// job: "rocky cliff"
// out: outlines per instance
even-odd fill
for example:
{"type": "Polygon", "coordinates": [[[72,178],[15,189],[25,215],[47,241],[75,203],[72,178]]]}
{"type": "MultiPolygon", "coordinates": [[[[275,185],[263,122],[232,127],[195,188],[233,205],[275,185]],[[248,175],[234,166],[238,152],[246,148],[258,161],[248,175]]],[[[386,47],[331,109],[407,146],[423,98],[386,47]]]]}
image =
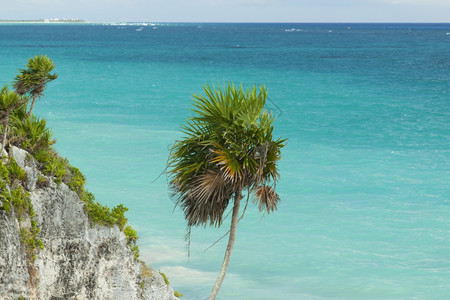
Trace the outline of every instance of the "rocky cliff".
{"type": "MultiPolygon", "coordinates": [[[[117,226],[109,227],[92,224],[85,213],[84,204],[75,192],[64,183],[57,184],[51,177],[44,176],[36,166],[37,162],[23,150],[13,147],[9,151],[9,159],[14,158],[18,166],[27,173],[21,184],[26,192],[33,208],[29,214],[21,213],[16,207],[8,208],[0,200],[0,299],[155,299],[177,299],[172,288],[168,285],[160,274],[137,259],[127,244],[127,238],[117,226]],[[45,178],[45,184],[41,183],[45,178]]],[[[12,183],[2,184],[4,189],[12,192],[12,183]]]]}

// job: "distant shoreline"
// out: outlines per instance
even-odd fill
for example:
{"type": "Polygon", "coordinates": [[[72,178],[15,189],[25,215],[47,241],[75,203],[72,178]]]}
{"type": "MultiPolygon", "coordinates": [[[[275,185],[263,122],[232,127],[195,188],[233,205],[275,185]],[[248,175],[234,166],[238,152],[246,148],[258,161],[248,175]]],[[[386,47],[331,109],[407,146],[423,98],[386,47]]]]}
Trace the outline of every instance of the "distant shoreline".
{"type": "Polygon", "coordinates": [[[40,19],[38,20],[0,20],[0,23],[40,23],[44,24],[59,23],[89,23],[88,21],[77,19],[40,19]]]}

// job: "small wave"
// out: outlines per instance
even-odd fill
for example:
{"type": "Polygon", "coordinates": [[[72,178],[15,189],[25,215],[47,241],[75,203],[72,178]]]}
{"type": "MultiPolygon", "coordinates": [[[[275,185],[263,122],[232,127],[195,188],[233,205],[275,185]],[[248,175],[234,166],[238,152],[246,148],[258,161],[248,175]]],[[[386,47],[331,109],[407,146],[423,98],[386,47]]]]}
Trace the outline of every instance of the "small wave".
{"type": "Polygon", "coordinates": [[[442,196],[442,195],[429,194],[425,193],[424,194],[425,196],[433,198],[438,198],[442,196]]]}
{"type": "Polygon", "coordinates": [[[283,31],[288,32],[301,32],[305,30],[301,29],[292,28],[290,29],[286,29],[283,31]]]}
{"type": "Polygon", "coordinates": [[[144,22],[105,22],[100,24],[105,25],[122,26],[151,26],[162,25],[158,23],[144,22]]]}

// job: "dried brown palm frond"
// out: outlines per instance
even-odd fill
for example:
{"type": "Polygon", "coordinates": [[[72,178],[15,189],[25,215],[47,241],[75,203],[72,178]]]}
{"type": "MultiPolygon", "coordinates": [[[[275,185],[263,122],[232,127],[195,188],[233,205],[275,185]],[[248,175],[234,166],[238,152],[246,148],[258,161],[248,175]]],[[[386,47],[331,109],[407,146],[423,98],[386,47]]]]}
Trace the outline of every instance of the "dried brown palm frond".
{"type": "Polygon", "coordinates": [[[207,225],[208,223],[212,226],[220,226],[222,223],[222,216],[233,194],[232,186],[228,184],[222,174],[211,170],[208,170],[194,178],[189,186],[181,195],[179,201],[181,207],[184,211],[188,226],[207,225]]]}
{"type": "Polygon", "coordinates": [[[268,213],[272,212],[277,209],[277,204],[280,199],[279,196],[271,186],[263,185],[265,186],[260,186],[256,188],[255,195],[255,199],[254,197],[253,203],[258,204],[258,207],[261,212],[262,210],[266,209],[268,213]]]}

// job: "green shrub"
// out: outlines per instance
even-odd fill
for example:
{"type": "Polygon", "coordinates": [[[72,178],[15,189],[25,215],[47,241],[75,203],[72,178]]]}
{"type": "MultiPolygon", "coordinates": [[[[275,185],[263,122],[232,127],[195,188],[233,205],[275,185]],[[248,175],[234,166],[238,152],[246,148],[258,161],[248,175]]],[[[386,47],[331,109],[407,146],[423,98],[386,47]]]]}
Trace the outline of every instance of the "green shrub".
{"type": "Polygon", "coordinates": [[[9,185],[10,183],[9,176],[9,172],[7,167],[3,162],[3,158],[2,161],[0,163],[0,181],[2,181],[9,185]]]}
{"type": "Polygon", "coordinates": [[[136,244],[138,238],[137,231],[130,226],[128,226],[124,229],[124,233],[127,239],[127,244],[130,248],[134,255],[135,259],[138,259],[140,254],[140,252],[138,247],[136,244]]]}
{"type": "Polygon", "coordinates": [[[52,159],[55,155],[55,152],[51,149],[37,149],[34,154],[34,158],[40,163],[44,165],[49,164],[52,159]]]}
{"type": "Polygon", "coordinates": [[[11,131],[12,136],[11,136],[10,140],[13,144],[26,150],[31,153],[33,153],[38,150],[44,150],[49,148],[56,142],[52,138],[52,132],[46,126],[46,120],[43,118],[41,119],[33,115],[29,116],[29,117],[18,114],[12,114],[10,124],[12,130],[11,131]]]}
{"type": "Polygon", "coordinates": [[[58,156],[58,158],[56,162],[56,167],[54,175],[56,176],[55,181],[57,184],[61,184],[63,180],[67,173],[68,160],[66,158],[62,158],[58,156]]]}
{"type": "Polygon", "coordinates": [[[2,209],[9,213],[10,211],[11,206],[9,198],[10,195],[7,189],[7,187],[10,183],[9,176],[9,172],[7,168],[3,163],[3,158],[0,162],[0,200],[2,204],[2,209]]]}
{"type": "Polygon", "coordinates": [[[9,201],[16,210],[19,217],[20,216],[21,216],[25,213],[29,213],[30,217],[34,217],[34,212],[32,208],[31,201],[29,198],[29,193],[28,193],[24,191],[22,186],[17,186],[16,188],[12,189],[9,193],[9,201]]]}
{"type": "MultiPolygon", "coordinates": [[[[19,121],[23,120],[28,117],[27,110],[26,106],[24,105],[25,106],[21,106],[12,111],[11,116],[11,118],[14,118],[16,122],[18,119],[19,121]]],[[[11,122],[13,121],[12,119],[11,122]]]]}
{"type": "Polygon", "coordinates": [[[0,194],[0,199],[2,203],[2,209],[6,211],[7,214],[11,213],[10,212],[11,207],[10,198],[9,199],[10,194],[8,193],[6,189],[4,189],[0,194]]]}
{"type": "Polygon", "coordinates": [[[143,278],[153,277],[151,276],[153,276],[152,269],[146,265],[144,263],[144,265],[141,270],[141,274],[143,278]]]}
{"type": "Polygon", "coordinates": [[[183,294],[179,293],[181,292],[175,291],[174,292],[174,296],[178,298],[184,297],[183,296],[183,294]]]}
{"type": "Polygon", "coordinates": [[[123,214],[129,209],[122,204],[120,204],[111,210],[108,206],[103,205],[95,200],[95,198],[93,194],[89,192],[83,192],[80,198],[85,204],[84,208],[85,212],[87,212],[89,220],[94,224],[97,224],[106,226],[111,227],[118,224],[119,229],[123,230],[127,220],[123,214]]]}
{"type": "Polygon", "coordinates": [[[111,213],[113,218],[116,220],[115,223],[119,228],[122,232],[123,231],[128,220],[125,217],[124,213],[129,209],[122,204],[120,204],[113,208],[111,213]]]}
{"type": "Polygon", "coordinates": [[[41,251],[44,247],[43,243],[37,236],[40,231],[36,224],[32,225],[32,226],[30,230],[25,229],[27,228],[22,228],[20,229],[21,241],[26,247],[26,253],[28,258],[32,261],[36,260],[36,252],[37,248],[41,249],[41,251]]]}
{"type": "Polygon", "coordinates": [[[105,206],[98,202],[93,202],[88,208],[88,216],[91,221],[95,224],[98,224],[106,226],[111,227],[115,224],[115,220],[111,213],[109,206],[105,206]]]}
{"type": "Polygon", "coordinates": [[[70,166],[68,160],[59,156],[55,151],[50,148],[45,148],[43,149],[38,149],[34,154],[35,159],[39,162],[39,166],[44,174],[50,176],[55,177],[55,183],[60,184],[68,177],[70,177],[69,173],[69,168],[70,166]]]}
{"type": "Polygon", "coordinates": [[[129,245],[130,248],[133,254],[135,259],[137,260],[138,259],[140,255],[140,251],[137,245],[131,246],[129,245]]]}
{"type": "Polygon", "coordinates": [[[38,174],[37,186],[38,188],[48,186],[49,184],[49,182],[46,177],[42,176],[43,175],[38,174]]]}
{"type": "Polygon", "coordinates": [[[128,226],[124,229],[124,233],[127,239],[127,244],[130,245],[135,245],[137,241],[138,238],[137,231],[130,226],[128,226]]]}
{"type": "Polygon", "coordinates": [[[65,175],[67,174],[68,160],[59,156],[55,154],[46,165],[45,165],[43,170],[44,174],[48,175],[53,176],[55,177],[55,181],[57,184],[61,184],[65,175]]]}
{"type": "Polygon", "coordinates": [[[84,208],[86,210],[84,211],[88,211],[90,206],[95,202],[95,197],[92,193],[88,192],[84,192],[80,197],[81,200],[86,204],[84,208]]]}
{"type": "Polygon", "coordinates": [[[167,277],[164,273],[160,272],[159,272],[163,278],[166,284],[169,285],[170,283],[167,277]]]}
{"type": "Polygon", "coordinates": [[[12,182],[16,179],[22,181],[20,182],[24,182],[25,181],[27,177],[26,173],[16,162],[14,158],[10,158],[9,162],[7,165],[7,169],[9,173],[10,182],[12,182]]]}
{"type": "MultiPolygon", "coordinates": [[[[37,222],[34,218],[36,216],[28,193],[23,190],[22,186],[19,186],[12,190],[8,193],[7,191],[1,194],[7,198],[6,204],[7,202],[10,207],[6,210],[8,214],[10,209],[13,206],[20,219],[24,214],[28,214],[31,220],[31,226],[30,230],[22,227],[20,230],[21,242],[25,245],[27,257],[32,261],[34,261],[36,257],[36,252],[37,248],[42,249],[44,248],[44,244],[38,237],[40,230],[38,226],[37,222]]],[[[5,202],[3,202],[4,206],[5,208],[5,202]]]]}
{"type": "Polygon", "coordinates": [[[69,188],[74,191],[80,196],[81,194],[85,192],[85,185],[86,181],[85,176],[81,173],[79,169],[75,167],[69,165],[68,168],[69,172],[70,172],[68,184],[69,188]]]}
{"type": "MultiPolygon", "coordinates": [[[[40,231],[37,222],[34,218],[36,217],[28,192],[25,192],[22,186],[18,185],[9,191],[7,190],[5,181],[1,180],[0,181],[3,185],[0,194],[0,198],[2,202],[4,211],[9,214],[12,207],[15,211],[20,220],[26,214],[31,218],[31,226],[29,230],[22,227],[20,230],[21,242],[25,245],[27,256],[31,261],[34,261],[36,257],[36,252],[37,248],[43,249],[44,245],[42,241],[37,237],[40,231]]],[[[8,169],[13,173],[18,173],[14,166],[15,162],[11,161],[13,167],[8,169]]],[[[2,176],[6,176],[6,173],[2,172],[2,176]]]]}

